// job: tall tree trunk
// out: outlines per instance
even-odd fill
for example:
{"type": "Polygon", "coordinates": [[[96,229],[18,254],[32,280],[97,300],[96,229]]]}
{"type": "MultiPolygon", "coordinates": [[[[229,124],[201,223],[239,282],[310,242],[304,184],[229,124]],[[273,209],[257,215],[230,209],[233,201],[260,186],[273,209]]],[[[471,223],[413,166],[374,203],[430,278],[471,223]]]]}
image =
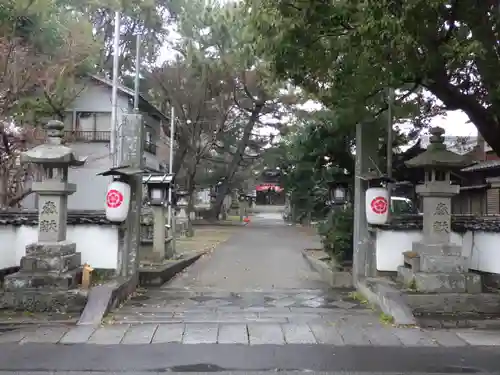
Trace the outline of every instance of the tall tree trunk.
{"type": "Polygon", "coordinates": [[[188,219],[188,237],[192,237],[194,234],[192,222],[191,217],[192,211],[193,213],[195,208],[194,204],[195,180],[197,169],[196,167],[197,163],[195,164],[188,173],[187,180],[188,203],[187,211],[188,219]]]}
{"type": "Polygon", "coordinates": [[[176,177],[178,174],[186,157],[188,149],[188,147],[186,146],[182,148],[177,156],[177,158],[174,158],[175,163],[173,165],[173,172],[176,177]]]}
{"type": "Polygon", "coordinates": [[[240,163],[243,159],[244,152],[248,144],[254,127],[258,119],[260,114],[264,107],[264,103],[258,101],[253,109],[245,127],[244,126],[243,136],[238,145],[235,155],[234,155],[228,168],[224,179],[217,192],[216,198],[212,208],[213,216],[215,218],[219,218],[224,200],[229,191],[229,188],[240,163]]]}

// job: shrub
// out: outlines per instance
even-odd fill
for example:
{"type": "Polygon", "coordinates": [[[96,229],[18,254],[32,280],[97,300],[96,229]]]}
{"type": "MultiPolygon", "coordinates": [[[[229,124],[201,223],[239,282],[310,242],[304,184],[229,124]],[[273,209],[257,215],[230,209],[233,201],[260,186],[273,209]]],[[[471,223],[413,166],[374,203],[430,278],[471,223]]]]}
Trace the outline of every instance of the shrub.
{"type": "Polygon", "coordinates": [[[325,220],[321,222],[318,228],[318,234],[320,235],[324,249],[332,258],[339,262],[347,260],[352,260],[353,252],[353,211],[351,206],[347,208],[339,209],[334,209],[329,212],[325,220]]]}

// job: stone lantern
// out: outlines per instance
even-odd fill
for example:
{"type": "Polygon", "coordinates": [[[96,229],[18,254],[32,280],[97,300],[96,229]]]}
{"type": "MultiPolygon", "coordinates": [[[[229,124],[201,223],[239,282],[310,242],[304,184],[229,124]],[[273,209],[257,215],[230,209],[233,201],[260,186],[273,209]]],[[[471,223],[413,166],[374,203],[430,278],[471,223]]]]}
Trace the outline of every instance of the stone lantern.
{"type": "Polygon", "coordinates": [[[43,172],[41,181],[33,182],[32,189],[38,196],[38,241],[26,246],[26,255],[22,257],[19,272],[6,276],[4,284],[5,292],[3,298],[4,304],[10,307],[32,311],[71,311],[72,300],[76,303],[75,310],[81,309],[81,299],[74,293],[68,293],[77,286],[77,276],[80,272],[81,260],[81,254],[76,252],[76,244],[67,240],[67,197],[76,191],[76,185],[68,182],[68,167],[73,166],[82,166],[85,162],[85,158],[81,159],[74,154],[72,149],[62,144],[62,139],[64,126],[63,122],[52,120],[46,126],[48,139],[46,143],[22,153],[20,163],[31,163],[41,167],[43,172]]]}
{"type": "Polygon", "coordinates": [[[431,128],[430,146],[423,153],[406,162],[408,168],[423,168],[425,173],[425,180],[423,184],[417,186],[416,191],[423,199],[423,241],[413,242],[412,251],[403,253],[404,265],[398,268],[398,275],[405,283],[418,291],[425,292],[467,292],[478,293],[482,290],[480,276],[468,272],[468,259],[462,255],[461,246],[450,243],[451,225],[451,198],[459,192],[460,186],[451,184],[451,171],[462,168],[469,164],[467,158],[447,150],[444,141],[444,130],[439,127],[431,128]]]}
{"type": "Polygon", "coordinates": [[[166,258],[173,256],[173,254],[168,254],[168,244],[165,232],[166,224],[166,218],[165,205],[173,205],[168,199],[168,191],[172,183],[174,176],[173,174],[150,174],[143,177],[143,183],[147,185],[147,191],[149,199],[149,203],[153,210],[154,221],[153,224],[153,247],[151,256],[152,260],[161,262],[166,258]]]}
{"type": "Polygon", "coordinates": [[[178,190],[176,194],[178,200],[177,202],[177,206],[179,210],[178,217],[180,221],[187,221],[188,217],[187,210],[189,202],[189,195],[187,191],[183,190],[178,190]]]}

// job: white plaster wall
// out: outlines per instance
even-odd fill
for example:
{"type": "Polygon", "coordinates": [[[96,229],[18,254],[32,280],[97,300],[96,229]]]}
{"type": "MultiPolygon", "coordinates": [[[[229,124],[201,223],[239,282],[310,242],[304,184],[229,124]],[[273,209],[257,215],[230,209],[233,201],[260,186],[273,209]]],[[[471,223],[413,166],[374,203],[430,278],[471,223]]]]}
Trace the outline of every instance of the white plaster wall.
{"type": "MultiPolygon", "coordinates": [[[[467,232],[464,234],[452,233],[450,241],[453,243],[462,247],[462,255],[468,257],[470,262],[468,266],[472,269],[480,271],[500,274],[500,254],[498,244],[500,241],[500,233],[482,232],[467,232]]],[[[405,231],[376,230],[376,260],[377,270],[382,271],[397,271],[397,267],[403,264],[403,252],[412,250],[412,242],[422,240],[422,232],[417,230],[405,231]]]]}
{"type": "MultiPolygon", "coordinates": [[[[76,243],[78,252],[82,254],[82,263],[87,263],[95,268],[113,269],[117,269],[118,259],[118,234],[117,227],[107,225],[103,226],[91,225],[69,225],[67,234],[68,240],[76,243]]],[[[20,264],[21,257],[25,255],[25,246],[36,241],[38,228],[35,226],[0,226],[0,269],[17,266],[20,264]]]]}

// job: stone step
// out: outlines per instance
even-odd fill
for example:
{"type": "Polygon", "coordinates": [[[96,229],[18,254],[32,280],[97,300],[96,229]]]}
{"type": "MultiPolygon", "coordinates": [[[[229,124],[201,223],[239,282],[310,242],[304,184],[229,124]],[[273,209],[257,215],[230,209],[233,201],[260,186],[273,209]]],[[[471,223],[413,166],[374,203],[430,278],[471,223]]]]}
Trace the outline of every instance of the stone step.
{"type": "Polygon", "coordinates": [[[47,256],[58,255],[68,255],[72,254],[76,252],[76,243],[67,241],[59,241],[61,242],[38,243],[39,242],[28,244],[26,247],[26,255],[43,255],[47,256]]]}
{"type": "Polygon", "coordinates": [[[246,324],[255,323],[287,323],[291,322],[296,323],[305,323],[334,321],[338,321],[346,316],[346,311],[336,311],[328,314],[314,313],[259,313],[233,314],[229,313],[225,314],[215,313],[183,314],[185,313],[173,314],[150,313],[148,314],[128,314],[119,312],[112,314],[111,319],[116,322],[133,324],[146,323],[219,323],[225,323],[229,324],[242,323],[246,324]]]}
{"type": "Polygon", "coordinates": [[[430,314],[428,315],[418,316],[417,321],[420,327],[424,328],[441,329],[458,329],[473,328],[477,330],[500,330],[500,317],[497,315],[488,316],[483,314],[430,314]]]}
{"type": "Polygon", "coordinates": [[[6,291],[0,294],[0,308],[7,308],[19,311],[36,312],[80,313],[85,306],[87,299],[87,294],[79,289],[68,290],[48,289],[35,289],[23,288],[22,290],[12,291],[6,291]]]}
{"type": "Polygon", "coordinates": [[[307,308],[303,307],[279,308],[259,306],[246,307],[242,308],[235,306],[224,306],[209,308],[211,307],[198,306],[186,307],[181,305],[179,306],[144,306],[138,307],[127,305],[116,311],[125,314],[161,314],[165,315],[172,314],[189,314],[212,313],[216,312],[220,314],[266,314],[270,313],[277,314],[296,314],[300,313],[304,314],[308,314],[312,313],[317,314],[326,314],[346,311],[346,309],[336,308],[307,308]]]}
{"type": "Polygon", "coordinates": [[[250,318],[252,319],[260,317],[285,317],[297,315],[308,316],[318,316],[345,315],[347,310],[337,309],[301,312],[303,311],[279,311],[267,310],[256,312],[246,310],[244,311],[222,311],[206,310],[194,311],[190,310],[186,311],[178,311],[176,312],[159,310],[146,312],[142,311],[136,311],[129,309],[119,309],[112,315],[117,316],[158,317],[180,317],[185,318],[205,316],[218,317],[223,317],[250,318]]]}
{"type": "Polygon", "coordinates": [[[7,291],[18,292],[27,288],[38,289],[36,288],[53,289],[70,289],[76,287],[78,275],[79,275],[80,269],[76,269],[68,272],[58,273],[60,272],[34,272],[20,271],[6,276],[4,280],[4,290],[7,291]]]}
{"type": "Polygon", "coordinates": [[[420,257],[420,272],[437,273],[463,273],[468,271],[468,259],[467,257],[451,255],[444,256],[442,255],[432,255],[422,254],[420,257]]]}
{"type": "MultiPolygon", "coordinates": [[[[238,290],[212,287],[195,287],[177,288],[168,286],[157,288],[152,288],[148,290],[148,292],[155,293],[177,293],[181,292],[192,293],[208,293],[212,294],[216,293],[227,294],[254,293],[277,294],[307,294],[324,295],[329,293],[323,289],[309,289],[293,288],[271,289],[250,288],[238,290]]],[[[340,289],[341,292],[349,293],[353,289],[340,289]]],[[[335,290],[332,292],[336,292],[339,290],[335,290]]]]}
{"type": "Polygon", "coordinates": [[[26,271],[55,271],[64,272],[78,268],[81,266],[81,253],[71,253],[73,254],[62,255],[32,256],[28,255],[21,258],[21,270],[26,271]]]}
{"type": "Polygon", "coordinates": [[[469,293],[481,293],[482,289],[481,277],[479,274],[469,273],[435,273],[417,272],[413,274],[416,290],[418,291],[430,293],[444,293],[448,292],[469,293]]]}
{"type": "Polygon", "coordinates": [[[500,313],[500,294],[492,292],[493,293],[480,293],[476,294],[460,293],[444,293],[436,294],[414,293],[407,293],[406,298],[407,302],[417,315],[422,315],[437,314],[442,315],[453,314],[457,315],[470,314],[481,314],[492,315],[500,313]]]}

